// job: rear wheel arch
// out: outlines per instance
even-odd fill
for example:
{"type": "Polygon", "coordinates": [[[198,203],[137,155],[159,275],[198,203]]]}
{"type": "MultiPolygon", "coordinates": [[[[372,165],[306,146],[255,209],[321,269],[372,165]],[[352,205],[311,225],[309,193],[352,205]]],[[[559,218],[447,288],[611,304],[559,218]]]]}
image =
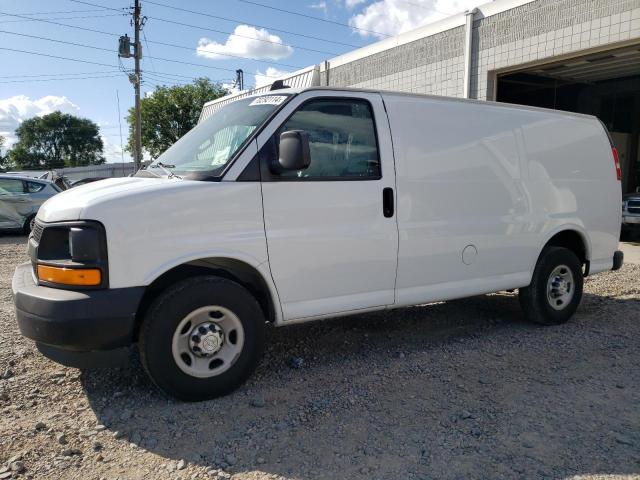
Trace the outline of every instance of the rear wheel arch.
{"type": "Polygon", "coordinates": [[[540,250],[540,255],[546,249],[550,247],[560,247],[565,248],[573,252],[578,258],[582,264],[588,264],[590,257],[590,247],[585,233],[578,229],[569,227],[555,232],[551,236],[540,250]]]}
{"type": "Polygon", "coordinates": [[[274,322],[278,319],[277,306],[277,299],[262,273],[255,267],[241,260],[225,257],[211,257],[187,262],[173,267],[156,278],[146,289],[136,314],[136,336],[145,313],[155,298],[162,292],[176,283],[189,278],[204,275],[213,275],[236,282],[248,290],[257,300],[264,314],[265,319],[270,322],[274,322]]]}

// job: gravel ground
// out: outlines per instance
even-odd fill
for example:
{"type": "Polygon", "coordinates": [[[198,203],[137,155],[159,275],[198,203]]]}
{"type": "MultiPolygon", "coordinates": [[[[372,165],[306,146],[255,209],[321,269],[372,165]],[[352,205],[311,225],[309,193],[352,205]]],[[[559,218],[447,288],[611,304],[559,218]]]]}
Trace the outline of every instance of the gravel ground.
{"type": "Polygon", "coordinates": [[[605,479],[640,478],[640,266],[630,264],[619,271],[588,278],[582,306],[574,320],[565,326],[541,328],[524,323],[514,294],[499,294],[268,331],[266,355],[256,374],[241,390],[222,399],[189,405],[165,398],[152,387],[135,360],[130,368],[81,372],[54,364],[41,356],[32,343],[20,337],[14,318],[10,284],[15,264],[26,260],[25,238],[0,235],[0,478],[147,479],[413,479],[538,478],[605,479]]]}

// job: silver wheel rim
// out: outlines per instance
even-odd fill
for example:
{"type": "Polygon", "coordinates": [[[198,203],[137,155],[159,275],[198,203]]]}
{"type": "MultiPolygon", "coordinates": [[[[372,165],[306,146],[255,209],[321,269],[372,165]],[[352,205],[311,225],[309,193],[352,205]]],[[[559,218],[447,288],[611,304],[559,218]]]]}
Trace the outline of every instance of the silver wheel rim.
{"type": "Polygon", "coordinates": [[[235,362],[242,351],[244,343],[244,330],[239,318],[229,309],[219,306],[206,306],[197,309],[188,314],[178,325],[173,335],[172,342],[172,355],[177,366],[188,375],[199,378],[207,378],[219,375],[229,369],[235,362]]]}
{"type": "Polygon", "coordinates": [[[556,310],[561,310],[565,308],[569,305],[574,295],[575,285],[572,271],[567,265],[559,265],[552,271],[547,283],[547,298],[551,307],[556,310]]]}

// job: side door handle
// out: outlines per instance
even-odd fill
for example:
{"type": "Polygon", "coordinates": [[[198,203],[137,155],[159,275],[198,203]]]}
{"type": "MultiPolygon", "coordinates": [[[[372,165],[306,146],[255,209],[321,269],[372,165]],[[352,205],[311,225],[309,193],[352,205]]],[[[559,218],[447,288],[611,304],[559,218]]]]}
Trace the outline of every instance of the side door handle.
{"type": "Polygon", "coordinates": [[[385,217],[389,218],[394,215],[394,193],[393,188],[389,187],[383,188],[383,213],[385,217]]]}

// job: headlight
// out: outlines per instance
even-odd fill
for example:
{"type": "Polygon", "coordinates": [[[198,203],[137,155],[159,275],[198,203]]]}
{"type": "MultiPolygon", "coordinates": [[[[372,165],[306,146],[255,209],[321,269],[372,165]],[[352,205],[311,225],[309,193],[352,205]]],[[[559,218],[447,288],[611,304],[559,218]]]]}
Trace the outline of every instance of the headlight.
{"type": "Polygon", "coordinates": [[[108,284],[106,238],[104,227],[98,222],[82,221],[84,222],[68,222],[45,224],[39,243],[34,246],[35,251],[31,258],[34,263],[34,270],[40,284],[55,287],[106,288],[108,284]]]}
{"type": "Polygon", "coordinates": [[[100,260],[100,253],[99,249],[100,245],[99,232],[93,228],[71,227],[69,233],[69,247],[71,259],[75,262],[88,262],[100,260]]]}

